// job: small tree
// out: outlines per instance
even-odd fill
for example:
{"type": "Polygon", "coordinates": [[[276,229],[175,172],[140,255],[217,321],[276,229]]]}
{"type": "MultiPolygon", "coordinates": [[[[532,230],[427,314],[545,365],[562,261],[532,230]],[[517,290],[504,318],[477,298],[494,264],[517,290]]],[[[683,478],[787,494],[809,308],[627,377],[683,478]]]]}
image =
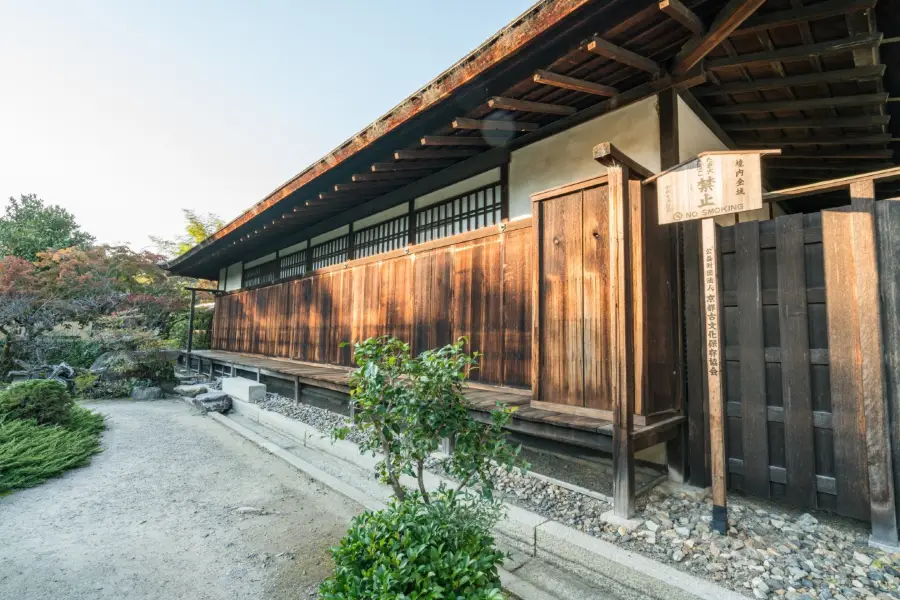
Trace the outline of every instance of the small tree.
{"type": "Polygon", "coordinates": [[[18,199],[10,197],[4,216],[0,218],[0,255],[16,256],[31,261],[36,259],[38,254],[45,251],[71,247],[85,248],[93,242],[94,237],[82,230],[71,213],[58,205],[46,205],[43,200],[34,194],[22,194],[18,199]]]}
{"type": "Polygon", "coordinates": [[[171,258],[180,256],[222,228],[226,224],[221,218],[212,213],[202,214],[189,209],[182,209],[185,221],[184,233],[173,239],[168,239],[157,236],[151,236],[150,239],[161,253],[171,258]]]}
{"type": "MultiPolygon", "coordinates": [[[[427,505],[431,500],[424,483],[425,461],[438,450],[442,437],[455,440],[455,451],[441,462],[444,470],[459,481],[458,489],[450,492],[450,498],[467,486],[476,486],[487,499],[491,499],[494,486],[490,474],[493,465],[498,464],[510,470],[514,467],[519,450],[508,445],[503,429],[515,409],[498,404],[490,424],[477,423],[467,412],[470,406],[461,388],[472,369],[477,368],[478,355],[464,352],[465,338],[439,349],[423,352],[418,358],[411,357],[409,344],[386,336],[369,339],[354,346],[354,359],[358,367],[350,376],[351,396],[356,408],[356,423],[361,431],[368,434],[360,446],[362,452],[382,453],[383,458],[376,467],[381,480],[391,485],[397,498],[402,502],[408,495],[400,480],[401,474],[415,477],[423,500],[427,505]]],[[[335,431],[336,437],[345,438],[348,428],[335,431]]]]}

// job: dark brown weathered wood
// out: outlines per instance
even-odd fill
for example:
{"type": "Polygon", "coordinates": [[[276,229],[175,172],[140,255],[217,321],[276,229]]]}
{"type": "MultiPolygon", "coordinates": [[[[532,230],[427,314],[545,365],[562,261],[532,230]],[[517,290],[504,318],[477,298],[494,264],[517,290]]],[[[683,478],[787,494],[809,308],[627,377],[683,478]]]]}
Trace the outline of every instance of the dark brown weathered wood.
{"type": "Polygon", "coordinates": [[[764,15],[759,15],[752,17],[732,33],[732,37],[754,34],[771,28],[782,27],[849,13],[853,11],[870,9],[875,6],[877,0],[829,0],[807,6],[772,12],[764,15]]]}
{"type": "Polygon", "coordinates": [[[461,148],[426,149],[427,148],[413,149],[400,150],[393,153],[396,160],[411,160],[434,159],[459,158],[467,158],[475,155],[479,152],[473,149],[461,148]]]}
{"type": "Polygon", "coordinates": [[[321,200],[335,200],[362,199],[369,198],[386,193],[384,188],[371,188],[367,189],[361,189],[338,191],[330,191],[322,192],[317,196],[321,200]]]}
{"type": "Polygon", "coordinates": [[[474,136],[452,135],[448,136],[432,135],[426,135],[421,138],[420,142],[422,146],[431,147],[460,146],[485,147],[491,147],[496,144],[491,143],[491,139],[480,135],[474,136]]]}
{"type": "Polygon", "coordinates": [[[661,0],[658,5],[659,9],[677,22],[696,35],[700,35],[704,33],[705,27],[702,21],[692,10],[687,7],[679,0],[661,0]]]}
{"type": "MultiPolygon", "coordinates": [[[[840,128],[847,127],[872,127],[888,125],[890,119],[890,115],[867,115],[854,117],[814,118],[786,119],[756,120],[738,123],[727,123],[722,126],[727,131],[757,131],[764,130],[797,129],[840,128]]],[[[786,139],[783,143],[792,143],[786,139]]]]}
{"type": "Polygon", "coordinates": [[[880,144],[889,144],[892,139],[891,133],[877,133],[879,134],[855,135],[848,134],[828,136],[824,135],[803,136],[789,135],[783,137],[769,139],[741,136],[743,137],[735,137],[735,141],[740,147],[753,148],[765,148],[769,147],[778,148],[785,146],[834,146],[880,144]]]}
{"type": "Polygon", "coordinates": [[[716,106],[709,109],[710,114],[715,115],[761,113],[766,113],[780,111],[802,111],[833,107],[838,108],[882,104],[886,102],[888,97],[886,93],[867,94],[798,100],[793,100],[749,103],[730,105],[716,106]]]}
{"type": "Polygon", "coordinates": [[[760,260],[759,225],[754,221],[734,226],[737,271],[741,273],[737,286],[738,300],[738,325],[740,344],[740,394],[742,409],[742,426],[743,446],[745,453],[744,489],[754,495],[766,498],[770,495],[768,472],[769,464],[766,401],[765,359],[763,337],[762,306],[762,290],[760,260]]]}
{"type": "Polygon", "coordinates": [[[661,72],[661,68],[658,63],[646,57],[600,38],[595,36],[585,47],[587,51],[624,65],[630,66],[636,69],[653,74],[657,74],[661,72]]]}
{"type": "Polygon", "coordinates": [[[459,117],[452,122],[453,129],[470,130],[514,131],[512,132],[525,131],[534,131],[540,128],[540,125],[535,123],[519,122],[510,120],[492,119],[484,119],[480,120],[476,119],[459,117]]]}
{"type": "Polygon", "coordinates": [[[533,77],[533,82],[590,94],[611,97],[619,94],[619,90],[613,87],[567,76],[543,70],[538,70],[533,77]]]}
{"type": "Polygon", "coordinates": [[[778,61],[821,56],[863,48],[877,47],[883,38],[883,34],[878,33],[851,36],[847,38],[814,44],[795,46],[710,60],[706,64],[706,68],[713,71],[742,67],[752,67],[778,61]]]}
{"type": "Polygon", "coordinates": [[[374,190],[378,189],[399,187],[408,183],[413,180],[403,179],[389,179],[387,180],[377,181],[359,182],[335,184],[334,189],[339,192],[362,190],[374,190]]]}
{"type": "Polygon", "coordinates": [[[878,266],[883,336],[883,344],[885,352],[885,389],[890,420],[889,429],[895,500],[895,510],[900,511],[900,498],[896,492],[900,483],[900,202],[894,200],[877,202],[875,207],[878,249],[878,266]]]}
{"type": "Polygon", "coordinates": [[[702,260],[699,223],[695,221],[683,223],[684,285],[684,300],[686,373],[685,380],[687,397],[688,431],[689,484],[699,487],[706,487],[709,483],[709,449],[707,420],[704,358],[705,354],[705,343],[703,319],[703,289],[702,260]]]}
{"type": "Polygon", "coordinates": [[[570,115],[578,111],[575,107],[570,106],[510,98],[495,96],[488,101],[488,106],[493,109],[515,111],[562,115],[570,115]]]}
{"type": "Polygon", "coordinates": [[[778,308],[781,351],[782,391],[784,417],[785,461],[787,474],[786,493],[790,500],[800,506],[817,507],[812,399],[810,371],[809,328],[807,306],[803,216],[798,214],[776,218],[776,251],[778,286],[778,308]]]}
{"type": "Polygon", "coordinates": [[[695,43],[689,43],[675,58],[672,73],[677,76],[686,73],[701,61],[718,46],[736,29],[743,24],[766,0],[730,0],[719,12],[708,31],[695,43]]]}
{"type": "Polygon", "coordinates": [[[720,95],[742,94],[750,92],[765,91],[784,88],[819,84],[868,80],[881,78],[885,71],[885,65],[873,65],[864,67],[810,73],[780,77],[756,79],[745,81],[730,82],[707,87],[698,87],[693,90],[693,94],[698,97],[720,95]]]}
{"type": "Polygon", "coordinates": [[[414,171],[424,169],[442,169],[456,164],[456,161],[446,160],[425,160],[414,163],[404,162],[374,163],[371,167],[372,172],[377,173],[381,172],[400,171],[414,171]]]}
{"type": "Polygon", "coordinates": [[[413,180],[430,175],[434,171],[418,169],[420,170],[394,171],[390,171],[371,173],[356,174],[352,176],[352,182],[363,182],[386,181],[400,179],[406,179],[413,180]]]}

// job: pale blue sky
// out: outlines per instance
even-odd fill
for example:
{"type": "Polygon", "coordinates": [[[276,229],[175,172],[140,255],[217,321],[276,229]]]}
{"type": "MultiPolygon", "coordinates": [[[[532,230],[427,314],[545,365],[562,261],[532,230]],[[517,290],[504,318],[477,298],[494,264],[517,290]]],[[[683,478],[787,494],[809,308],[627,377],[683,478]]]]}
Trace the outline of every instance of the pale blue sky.
{"type": "Polygon", "coordinates": [[[31,191],[72,211],[86,229],[105,242],[127,242],[137,249],[149,245],[148,235],[172,236],[182,228],[181,207],[215,212],[228,221],[433,78],[533,4],[534,0],[402,0],[262,1],[0,0],[0,199],[31,191]]]}

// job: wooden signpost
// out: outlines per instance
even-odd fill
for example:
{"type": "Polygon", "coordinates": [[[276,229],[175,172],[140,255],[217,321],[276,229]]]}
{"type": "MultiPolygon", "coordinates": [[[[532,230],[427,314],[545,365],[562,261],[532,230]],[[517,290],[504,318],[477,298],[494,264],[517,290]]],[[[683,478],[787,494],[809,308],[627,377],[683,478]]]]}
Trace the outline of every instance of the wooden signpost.
{"type": "Polygon", "coordinates": [[[657,188],[659,223],[666,224],[701,219],[701,235],[700,254],[705,318],[706,356],[706,376],[709,399],[709,431],[713,502],[712,527],[723,535],[727,533],[727,463],[725,447],[724,358],[721,320],[722,308],[716,226],[714,218],[718,216],[755,210],[762,208],[761,156],[768,154],[779,154],[781,150],[731,151],[701,153],[696,158],[675,166],[645,181],[645,185],[656,180],[657,188]]]}

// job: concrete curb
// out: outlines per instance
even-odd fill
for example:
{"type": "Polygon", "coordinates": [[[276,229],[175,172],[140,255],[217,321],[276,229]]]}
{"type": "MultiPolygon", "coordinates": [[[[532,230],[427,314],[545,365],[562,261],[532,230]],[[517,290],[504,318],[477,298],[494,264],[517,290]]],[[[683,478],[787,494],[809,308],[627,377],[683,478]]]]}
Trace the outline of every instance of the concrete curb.
{"type": "Polygon", "coordinates": [[[501,568],[502,569],[498,569],[501,583],[504,589],[514,594],[518,597],[528,600],[559,600],[559,598],[548,593],[536,587],[530,583],[501,568]]]}
{"type": "MultiPolygon", "coordinates": [[[[519,507],[506,503],[507,515],[496,527],[495,532],[502,542],[530,556],[539,558],[559,568],[576,574],[586,581],[604,586],[611,580],[640,592],[647,597],[662,600],[747,600],[745,596],[597,538],[519,507]]],[[[365,469],[371,469],[379,458],[360,454],[357,446],[351,442],[340,440],[334,442],[315,428],[282,415],[239,400],[233,400],[233,410],[242,416],[304,445],[365,469]]],[[[302,460],[223,415],[210,413],[212,418],[309,475],[369,509],[378,510],[384,507],[384,503],[302,460]]],[[[537,600],[553,597],[520,579],[522,593],[511,587],[510,591],[522,597],[537,600]]],[[[430,473],[425,480],[430,489],[443,482],[452,483],[430,473]]],[[[410,478],[405,484],[411,484],[415,481],[410,478]]]]}

